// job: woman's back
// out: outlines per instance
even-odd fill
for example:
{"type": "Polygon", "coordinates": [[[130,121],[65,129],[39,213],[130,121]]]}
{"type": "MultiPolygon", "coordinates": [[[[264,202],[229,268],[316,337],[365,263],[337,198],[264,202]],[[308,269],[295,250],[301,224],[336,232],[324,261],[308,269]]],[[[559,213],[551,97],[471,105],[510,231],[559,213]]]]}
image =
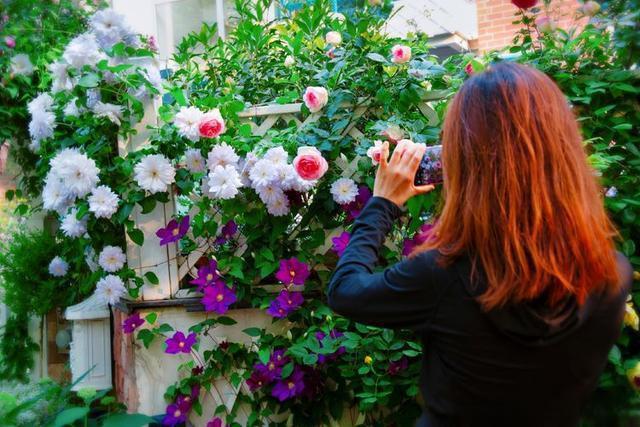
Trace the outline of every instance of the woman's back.
{"type": "MultiPolygon", "coordinates": [[[[618,254],[619,269],[626,282],[618,294],[592,294],[584,305],[578,306],[573,297],[551,310],[542,302],[525,303],[484,313],[473,296],[482,291],[482,285],[475,288],[470,284],[470,264],[468,260],[459,260],[441,273],[450,279],[436,284],[442,288],[439,303],[428,328],[421,333],[424,345],[423,395],[432,418],[429,426],[488,425],[495,426],[571,426],[577,424],[580,409],[588,395],[593,392],[606,362],[608,353],[619,334],[624,313],[625,302],[631,282],[631,268],[626,258],[618,254]]],[[[434,253],[426,253],[419,255],[427,262],[435,262],[434,253]]]]}

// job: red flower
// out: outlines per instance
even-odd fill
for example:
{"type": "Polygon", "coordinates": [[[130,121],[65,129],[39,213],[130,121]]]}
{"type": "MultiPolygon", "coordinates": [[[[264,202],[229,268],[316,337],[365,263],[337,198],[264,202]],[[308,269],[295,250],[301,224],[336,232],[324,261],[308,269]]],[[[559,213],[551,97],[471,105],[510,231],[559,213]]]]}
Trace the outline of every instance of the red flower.
{"type": "Polygon", "coordinates": [[[224,120],[221,115],[219,109],[214,109],[204,114],[199,124],[199,131],[201,136],[207,138],[214,138],[225,132],[226,129],[224,120]]]}
{"type": "Polygon", "coordinates": [[[516,6],[522,9],[528,9],[535,6],[538,2],[538,0],[512,0],[512,3],[516,6]]]}

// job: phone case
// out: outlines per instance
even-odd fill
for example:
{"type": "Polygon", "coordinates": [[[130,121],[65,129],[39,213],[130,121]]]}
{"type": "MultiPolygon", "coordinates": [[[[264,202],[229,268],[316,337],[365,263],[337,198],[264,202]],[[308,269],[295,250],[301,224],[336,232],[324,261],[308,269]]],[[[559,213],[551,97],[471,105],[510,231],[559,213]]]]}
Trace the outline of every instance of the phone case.
{"type": "Polygon", "coordinates": [[[441,156],[441,152],[442,146],[440,145],[426,147],[427,149],[420,163],[415,179],[415,185],[437,184],[442,183],[443,179],[441,156]]]}

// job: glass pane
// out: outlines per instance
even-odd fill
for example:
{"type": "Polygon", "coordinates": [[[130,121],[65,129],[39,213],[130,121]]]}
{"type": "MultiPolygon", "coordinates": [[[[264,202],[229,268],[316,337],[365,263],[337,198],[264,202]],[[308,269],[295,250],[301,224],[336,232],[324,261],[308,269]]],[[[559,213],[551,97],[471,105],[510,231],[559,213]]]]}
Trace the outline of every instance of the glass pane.
{"type": "Polygon", "coordinates": [[[156,20],[158,39],[158,48],[160,59],[165,60],[169,59],[174,52],[176,46],[188,33],[199,30],[204,22],[212,24],[217,22],[216,5],[216,0],[176,0],[156,5],[156,20]]]}

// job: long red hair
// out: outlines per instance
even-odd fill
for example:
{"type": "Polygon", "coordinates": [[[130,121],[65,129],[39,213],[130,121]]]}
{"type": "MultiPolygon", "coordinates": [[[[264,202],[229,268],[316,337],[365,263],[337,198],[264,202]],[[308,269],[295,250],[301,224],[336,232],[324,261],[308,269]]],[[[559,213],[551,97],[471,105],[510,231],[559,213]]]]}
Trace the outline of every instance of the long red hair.
{"type": "Polygon", "coordinates": [[[617,288],[618,282],[614,241],[616,231],[603,206],[601,189],[594,172],[588,164],[577,122],[565,97],[553,81],[539,70],[513,63],[500,63],[469,79],[451,102],[443,127],[442,140],[442,158],[444,173],[444,204],[431,238],[416,251],[438,248],[445,265],[464,255],[472,257],[474,276],[481,272],[488,288],[478,299],[484,310],[545,296],[552,305],[573,294],[581,304],[591,292],[617,288]]]}

